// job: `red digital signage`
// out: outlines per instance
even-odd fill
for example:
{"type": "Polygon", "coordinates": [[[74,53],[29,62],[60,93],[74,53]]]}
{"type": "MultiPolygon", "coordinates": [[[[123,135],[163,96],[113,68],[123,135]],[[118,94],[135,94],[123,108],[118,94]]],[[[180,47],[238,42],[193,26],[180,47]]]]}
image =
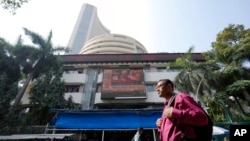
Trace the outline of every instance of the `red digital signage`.
{"type": "Polygon", "coordinates": [[[136,98],[146,98],[143,70],[141,69],[105,69],[103,74],[103,78],[102,89],[101,99],[117,99],[136,98]]]}

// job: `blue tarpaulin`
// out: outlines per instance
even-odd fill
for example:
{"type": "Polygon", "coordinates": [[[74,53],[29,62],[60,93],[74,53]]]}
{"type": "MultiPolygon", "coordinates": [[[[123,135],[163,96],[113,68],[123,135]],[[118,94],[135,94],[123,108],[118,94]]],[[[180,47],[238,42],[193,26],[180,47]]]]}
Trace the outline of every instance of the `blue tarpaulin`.
{"type": "Polygon", "coordinates": [[[56,128],[67,129],[91,129],[91,130],[95,129],[100,130],[125,129],[137,129],[138,127],[149,128],[156,128],[155,121],[156,123],[157,118],[161,117],[161,110],[125,110],[123,111],[119,110],[115,110],[107,111],[109,110],[105,111],[93,111],[71,112],[62,111],[64,112],[58,112],[57,116],[54,119],[53,123],[56,128]]]}

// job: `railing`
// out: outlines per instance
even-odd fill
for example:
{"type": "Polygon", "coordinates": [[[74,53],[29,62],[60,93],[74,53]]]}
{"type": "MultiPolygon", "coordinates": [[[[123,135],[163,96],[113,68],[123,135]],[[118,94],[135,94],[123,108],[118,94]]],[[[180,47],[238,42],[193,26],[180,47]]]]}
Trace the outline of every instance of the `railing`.
{"type": "Polygon", "coordinates": [[[15,127],[7,128],[9,127],[1,129],[0,130],[0,135],[4,135],[17,134],[40,134],[44,133],[44,132],[46,128],[46,126],[24,126],[20,127],[15,127]]]}

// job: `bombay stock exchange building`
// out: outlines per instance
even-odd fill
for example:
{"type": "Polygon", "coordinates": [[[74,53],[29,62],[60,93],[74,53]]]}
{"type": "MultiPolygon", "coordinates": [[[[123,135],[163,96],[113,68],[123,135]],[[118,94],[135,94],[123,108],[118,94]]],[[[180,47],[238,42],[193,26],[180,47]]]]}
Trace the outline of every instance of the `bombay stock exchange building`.
{"type": "MultiPolygon", "coordinates": [[[[64,71],[63,75],[63,79],[65,83],[65,99],[72,97],[73,102],[81,105],[81,110],[77,111],[73,110],[58,110],[50,126],[53,127],[53,132],[60,133],[66,131],[75,133],[77,140],[84,140],[88,141],[92,140],[109,141],[111,140],[124,141],[130,140],[138,127],[144,128],[144,140],[157,141],[157,132],[155,124],[155,120],[160,117],[164,100],[158,96],[155,90],[155,86],[158,80],[166,78],[173,80],[179,71],[167,68],[169,62],[172,62],[184,55],[184,53],[148,53],[145,47],[138,41],[128,36],[120,34],[112,34],[102,25],[97,16],[97,11],[95,7],[88,4],[84,4],[77,21],[69,42],[70,53],[65,55],[59,55],[63,62],[64,71]]],[[[194,61],[205,61],[201,53],[193,53],[192,56],[194,61]]]]}
{"type": "Polygon", "coordinates": [[[95,6],[88,4],[83,4],[79,15],[72,33],[70,39],[68,43],[68,50],[69,50],[68,54],[111,54],[134,53],[147,53],[147,51],[145,47],[138,41],[128,36],[120,34],[111,34],[110,32],[100,21],[97,14],[97,9],[95,6]]]}
{"type": "Polygon", "coordinates": [[[76,22],[72,33],[68,44],[69,54],[78,54],[87,41],[93,37],[104,34],[110,33],[110,32],[100,21],[97,15],[97,9],[95,6],[88,4],[83,4],[83,5],[80,12],[76,22]]]}

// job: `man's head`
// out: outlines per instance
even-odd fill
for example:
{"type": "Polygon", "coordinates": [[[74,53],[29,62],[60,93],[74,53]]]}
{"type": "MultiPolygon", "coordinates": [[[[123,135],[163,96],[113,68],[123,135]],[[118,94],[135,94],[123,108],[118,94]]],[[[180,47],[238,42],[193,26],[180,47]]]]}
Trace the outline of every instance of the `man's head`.
{"type": "Polygon", "coordinates": [[[168,79],[162,79],[158,81],[156,88],[156,90],[160,98],[161,97],[167,99],[168,99],[172,96],[173,90],[173,86],[174,88],[172,81],[168,79]]]}
{"type": "Polygon", "coordinates": [[[138,131],[141,135],[143,132],[143,128],[141,126],[139,129],[138,127],[138,131]]]}

